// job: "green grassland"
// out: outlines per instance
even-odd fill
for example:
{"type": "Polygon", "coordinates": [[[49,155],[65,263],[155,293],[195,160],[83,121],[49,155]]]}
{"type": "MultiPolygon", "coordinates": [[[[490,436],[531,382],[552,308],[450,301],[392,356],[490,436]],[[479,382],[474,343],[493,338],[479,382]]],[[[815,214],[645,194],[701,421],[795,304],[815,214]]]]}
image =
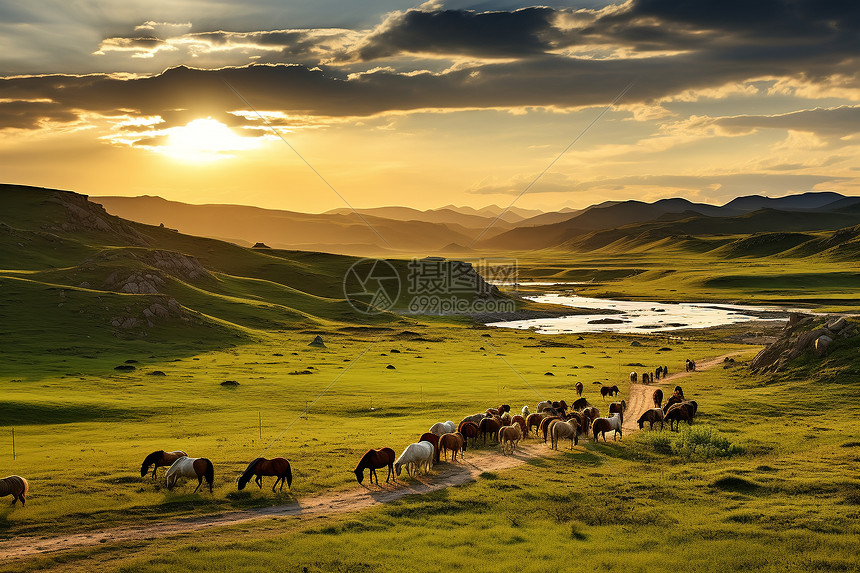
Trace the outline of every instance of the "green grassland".
{"type": "MultiPolygon", "coordinates": [[[[1,564],[0,570],[247,571],[270,569],[341,571],[510,567],[528,571],[561,570],[585,564],[608,570],[856,570],[858,550],[860,363],[855,339],[839,343],[824,361],[804,355],[780,375],[754,376],[742,366],[760,347],[730,343],[721,334],[685,332],[682,338],[568,334],[547,336],[477,326],[467,317],[359,313],[343,299],[342,277],[356,258],[320,253],[250,249],[110,217],[74,195],[4,186],[0,237],[0,469],[30,479],[28,507],[0,508],[0,539],[56,535],[286,503],[317,492],[337,492],[356,487],[351,469],[367,447],[391,446],[399,452],[436,421],[455,420],[503,402],[518,408],[545,398],[573,400],[575,382],[583,382],[587,397],[601,407],[596,384],[612,382],[628,396],[627,372],[665,365],[677,373],[687,358],[701,359],[736,352],[737,366],[695,373],[683,381],[685,392],[700,402],[700,417],[680,434],[641,432],[616,443],[583,443],[573,452],[533,460],[518,468],[482,476],[477,482],[355,513],[307,519],[281,518],[119,547],[111,545],[1,564]],[[214,461],[216,491],[191,494],[194,484],[184,483],[172,492],[138,472],[144,456],[156,449],[179,449],[214,461]],[[260,455],[287,457],[295,466],[292,492],[237,491],[235,481],[249,461],[260,455]],[[122,292],[123,281],[150,274],[157,292],[122,292]],[[168,310],[147,324],[144,312],[158,306],[168,310]],[[327,348],[307,346],[319,334],[327,348]]],[[[717,300],[783,304],[841,311],[855,309],[860,278],[850,263],[833,255],[827,232],[758,240],[735,236],[611,244],[589,252],[542,251],[516,254],[522,278],[591,282],[574,288],[580,294],[660,300],[717,300]]],[[[392,261],[405,283],[407,261],[392,261]]]]}

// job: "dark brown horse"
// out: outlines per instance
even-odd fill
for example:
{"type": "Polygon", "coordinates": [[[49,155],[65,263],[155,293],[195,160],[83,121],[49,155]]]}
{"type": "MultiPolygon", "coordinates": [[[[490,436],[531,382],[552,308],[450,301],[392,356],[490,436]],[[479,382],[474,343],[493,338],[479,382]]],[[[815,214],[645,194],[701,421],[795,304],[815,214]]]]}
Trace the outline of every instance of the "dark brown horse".
{"type": "Polygon", "coordinates": [[[664,415],[662,409],[656,407],[645,411],[637,421],[640,430],[644,428],[644,423],[646,422],[650,423],[650,429],[652,429],[655,422],[659,421],[661,431],[663,428],[664,415]]]}
{"type": "Polygon", "coordinates": [[[472,439],[473,447],[477,447],[477,442],[480,436],[480,432],[478,424],[468,421],[463,421],[458,428],[458,432],[463,435],[464,439],[467,440],[472,439]]]}
{"type": "Polygon", "coordinates": [[[674,388],[674,393],[681,397],[683,399],[684,399],[684,395],[682,387],[680,385],[676,385],[675,390],[674,388]]]}
{"type": "Polygon", "coordinates": [[[24,507],[29,487],[28,481],[24,478],[16,475],[12,475],[2,479],[0,479],[0,497],[4,497],[11,494],[13,497],[12,505],[14,506],[19,499],[24,507]]]}
{"type": "Polygon", "coordinates": [[[655,408],[661,408],[663,398],[663,394],[662,389],[658,388],[654,390],[652,397],[655,408]]]}
{"type": "Polygon", "coordinates": [[[529,435],[532,428],[535,428],[537,433],[541,420],[545,417],[544,414],[535,413],[531,413],[526,419],[526,430],[525,435],[529,435]]]}
{"type": "Polygon", "coordinates": [[[479,431],[482,437],[483,444],[486,445],[487,441],[487,436],[489,435],[494,437],[498,435],[498,431],[503,426],[498,418],[484,418],[479,425],[479,431]]]}
{"type": "Polygon", "coordinates": [[[561,418],[557,416],[550,416],[543,419],[540,424],[539,431],[539,436],[542,435],[544,443],[546,443],[548,436],[549,428],[552,422],[560,420],[561,418]]]}
{"type": "Polygon", "coordinates": [[[388,475],[386,481],[387,484],[394,473],[393,465],[395,460],[395,453],[393,449],[385,447],[378,449],[370,449],[364,454],[353,471],[359,484],[363,483],[365,469],[369,470],[371,485],[375,476],[377,485],[379,484],[376,470],[388,466],[388,475]]]}
{"type": "Polygon", "coordinates": [[[588,400],[583,397],[578,399],[574,402],[572,406],[574,410],[581,410],[589,406],[588,400]]]}
{"type": "Polygon", "coordinates": [[[690,426],[692,423],[692,417],[689,412],[689,410],[679,403],[671,406],[666,412],[663,419],[670,422],[670,429],[677,432],[680,428],[680,421],[686,421],[690,426]]]}
{"type": "Polygon", "coordinates": [[[621,419],[623,425],[623,415],[627,408],[626,402],[622,399],[620,402],[616,402],[610,403],[609,410],[609,414],[617,413],[621,419]]]}
{"type": "Polygon", "coordinates": [[[275,476],[277,478],[272,487],[273,494],[279,482],[281,492],[285,480],[290,490],[291,488],[292,477],[291,466],[289,461],[281,457],[270,459],[259,457],[252,461],[248,466],[244,472],[238,479],[238,490],[243,490],[247,483],[254,477],[254,481],[261,490],[262,486],[262,476],[275,476]]]}
{"type": "Polygon", "coordinates": [[[157,467],[170,467],[178,458],[187,456],[186,452],[179,450],[170,452],[166,452],[163,450],[158,450],[148,455],[144,460],[141,467],[141,477],[145,476],[150,466],[153,466],[152,477],[155,480],[157,467]]]}
{"type": "Polygon", "coordinates": [[[612,386],[601,386],[600,392],[602,397],[605,399],[607,395],[616,396],[619,391],[618,386],[614,385],[612,386]]]}
{"type": "Polygon", "coordinates": [[[682,397],[676,393],[671,396],[667,400],[665,405],[662,407],[664,412],[668,412],[668,409],[673,405],[684,401],[682,397]]]}
{"type": "Polygon", "coordinates": [[[577,395],[581,397],[584,389],[583,385],[581,382],[577,382],[575,386],[576,391],[577,395]]]}
{"type": "MultiPolygon", "coordinates": [[[[439,463],[439,436],[429,432],[425,432],[427,433],[422,434],[418,442],[423,441],[428,442],[432,444],[434,448],[434,457],[433,459],[434,463],[439,463]]],[[[467,422],[463,421],[465,422],[461,422],[461,429],[464,425],[469,423],[474,424],[473,422],[467,422]]]]}

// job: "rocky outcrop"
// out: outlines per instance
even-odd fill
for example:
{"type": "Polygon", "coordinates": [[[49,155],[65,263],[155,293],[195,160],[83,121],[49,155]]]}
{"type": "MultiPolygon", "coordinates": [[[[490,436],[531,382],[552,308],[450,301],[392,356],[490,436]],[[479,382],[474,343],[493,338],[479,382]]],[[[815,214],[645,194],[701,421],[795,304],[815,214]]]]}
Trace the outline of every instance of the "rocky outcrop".
{"type": "Polygon", "coordinates": [[[48,201],[60,204],[65,210],[67,218],[63,221],[57,221],[45,228],[52,231],[74,232],[84,230],[109,234],[121,239],[123,243],[132,245],[145,246],[149,244],[149,240],[130,223],[120,218],[107,213],[101,205],[89,201],[87,196],[71,192],[55,191],[50,194],[48,201]]]}
{"type": "Polygon", "coordinates": [[[125,308],[126,312],[118,316],[112,317],[110,323],[113,327],[125,330],[146,327],[152,328],[160,321],[165,321],[173,319],[177,319],[188,322],[190,319],[185,310],[175,299],[166,297],[158,297],[151,304],[136,312],[129,307],[125,308]]]}
{"type": "Polygon", "coordinates": [[[111,261],[121,257],[126,257],[142,263],[151,269],[128,268],[114,271],[105,280],[102,286],[108,290],[132,294],[154,294],[161,293],[167,284],[166,275],[171,276],[183,281],[195,282],[205,278],[214,278],[212,274],[194,257],[171,251],[134,249],[125,250],[120,253],[106,256],[104,260],[111,261]]]}
{"type": "Polygon", "coordinates": [[[819,320],[815,317],[798,313],[793,313],[777,340],[767,346],[757,354],[750,364],[750,369],[755,372],[779,372],[791,361],[809,351],[813,351],[816,356],[822,357],[826,355],[838,344],[837,340],[850,338],[858,334],[858,326],[844,317],[840,317],[829,319],[822,325],[815,327],[819,320]]]}

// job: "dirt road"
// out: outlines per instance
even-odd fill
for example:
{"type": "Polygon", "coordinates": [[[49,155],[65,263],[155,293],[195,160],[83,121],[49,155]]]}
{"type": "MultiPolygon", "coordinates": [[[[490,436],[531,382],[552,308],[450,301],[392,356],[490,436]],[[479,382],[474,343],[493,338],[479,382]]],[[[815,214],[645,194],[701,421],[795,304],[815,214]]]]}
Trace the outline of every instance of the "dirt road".
{"type": "MultiPolygon", "coordinates": [[[[476,480],[481,473],[504,470],[518,466],[535,457],[545,457],[557,453],[538,440],[526,440],[514,455],[504,456],[497,451],[484,451],[468,452],[464,462],[437,464],[433,474],[419,477],[408,482],[402,479],[393,484],[367,485],[334,494],[323,493],[307,497],[290,504],[173,520],[162,523],[138,527],[124,527],[45,538],[19,537],[4,543],[0,548],[0,560],[24,558],[95,546],[140,541],[192,532],[214,527],[234,525],[279,516],[307,516],[358,511],[381,504],[388,503],[409,495],[423,494],[476,480]]],[[[670,384],[692,373],[678,372],[653,385],[632,384],[625,414],[624,432],[631,433],[638,430],[637,419],[647,409],[653,406],[652,394],[655,387],[670,384]]],[[[698,363],[697,370],[705,370],[722,363],[729,354],[698,363]]]]}

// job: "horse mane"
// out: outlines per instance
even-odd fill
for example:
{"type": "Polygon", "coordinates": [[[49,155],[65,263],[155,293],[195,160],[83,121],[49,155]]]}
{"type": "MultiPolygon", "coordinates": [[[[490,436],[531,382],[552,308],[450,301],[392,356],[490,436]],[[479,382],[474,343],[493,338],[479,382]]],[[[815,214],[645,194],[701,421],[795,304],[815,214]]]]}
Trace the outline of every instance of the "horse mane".
{"type": "Polygon", "coordinates": [[[253,475],[254,469],[259,462],[266,459],[262,457],[258,457],[249,463],[246,469],[239,478],[238,481],[240,489],[249,481],[253,475]]]}
{"type": "Polygon", "coordinates": [[[159,450],[151,453],[152,454],[147,455],[142,464],[141,469],[141,476],[145,476],[146,473],[149,467],[150,466],[157,461],[157,459],[164,455],[166,452],[163,450],[159,450]]]}

